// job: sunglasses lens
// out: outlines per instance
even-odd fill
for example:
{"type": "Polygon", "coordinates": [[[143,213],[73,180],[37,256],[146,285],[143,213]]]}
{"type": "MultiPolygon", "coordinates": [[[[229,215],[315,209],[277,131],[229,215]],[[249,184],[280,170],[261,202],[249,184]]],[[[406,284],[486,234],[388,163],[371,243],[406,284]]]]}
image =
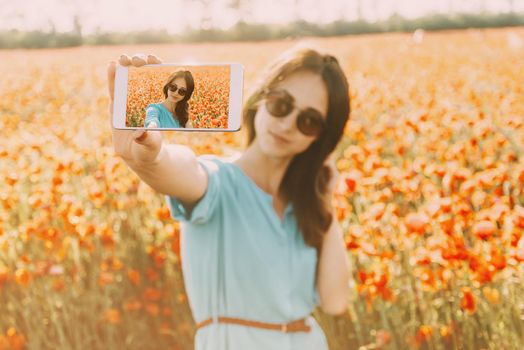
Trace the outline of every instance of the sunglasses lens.
{"type": "Polygon", "coordinates": [[[177,88],[178,88],[176,84],[170,84],[168,87],[169,90],[173,92],[176,92],[177,88]]]}
{"type": "Polygon", "coordinates": [[[304,134],[310,136],[317,136],[322,132],[324,125],[323,119],[321,115],[316,111],[312,109],[308,109],[299,114],[297,118],[297,128],[304,134]]]}
{"type": "Polygon", "coordinates": [[[284,94],[279,92],[272,92],[267,95],[266,100],[266,108],[268,112],[272,115],[276,117],[283,117],[287,115],[292,111],[293,107],[292,101],[284,94]]]}
{"type": "Polygon", "coordinates": [[[180,96],[185,96],[186,92],[187,92],[186,89],[182,88],[181,87],[178,91],[178,92],[180,96]]]}

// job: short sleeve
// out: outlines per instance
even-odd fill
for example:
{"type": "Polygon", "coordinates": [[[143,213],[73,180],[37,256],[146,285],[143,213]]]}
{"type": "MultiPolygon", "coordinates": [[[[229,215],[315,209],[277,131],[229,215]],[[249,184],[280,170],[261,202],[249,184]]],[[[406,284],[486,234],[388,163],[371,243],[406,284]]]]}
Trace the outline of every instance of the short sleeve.
{"type": "Polygon", "coordinates": [[[159,112],[157,108],[152,106],[149,106],[146,110],[145,127],[149,127],[148,126],[151,122],[155,122],[157,126],[160,126],[159,117],[159,112]]]}
{"type": "Polygon", "coordinates": [[[220,176],[219,167],[217,163],[204,156],[197,158],[197,159],[208,175],[208,182],[206,191],[202,197],[198,201],[189,214],[186,209],[180,201],[174,197],[170,196],[165,196],[170,210],[171,216],[175,220],[183,222],[188,222],[196,224],[205,224],[213,215],[219,203],[220,176]]]}

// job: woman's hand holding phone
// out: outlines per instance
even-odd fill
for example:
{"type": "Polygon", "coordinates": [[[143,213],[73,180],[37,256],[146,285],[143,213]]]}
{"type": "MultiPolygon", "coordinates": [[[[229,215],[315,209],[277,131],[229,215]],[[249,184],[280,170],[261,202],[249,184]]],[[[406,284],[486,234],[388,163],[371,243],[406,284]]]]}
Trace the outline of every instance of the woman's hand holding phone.
{"type": "MultiPolygon", "coordinates": [[[[121,55],[117,62],[112,60],[107,67],[108,81],[108,85],[110,101],[110,122],[112,130],[112,136],[115,153],[131,165],[139,166],[154,162],[159,154],[162,147],[162,137],[160,131],[150,130],[129,130],[115,129],[112,125],[111,119],[113,112],[115,81],[115,73],[117,64],[124,66],[129,66],[140,67],[146,64],[159,64],[163,62],[157,57],[153,55],[144,55],[136,54],[131,58],[126,55],[121,55]]],[[[148,127],[153,128],[157,127],[156,123],[152,122],[148,127]]]]}

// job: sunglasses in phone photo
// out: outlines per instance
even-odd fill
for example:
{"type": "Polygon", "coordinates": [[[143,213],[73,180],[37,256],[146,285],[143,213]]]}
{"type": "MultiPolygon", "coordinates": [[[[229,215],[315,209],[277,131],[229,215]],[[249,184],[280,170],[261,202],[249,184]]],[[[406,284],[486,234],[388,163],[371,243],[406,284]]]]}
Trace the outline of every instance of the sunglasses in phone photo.
{"type": "Polygon", "coordinates": [[[178,89],[178,94],[181,96],[185,96],[187,92],[186,88],[182,87],[178,87],[175,83],[169,83],[167,87],[171,92],[176,93],[178,89]]]}
{"type": "MultiPolygon", "coordinates": [[[[296,108],[294,97],[286,90],[276,88],[278,89],[265,89],[263,92],[263,96],[265,100],[265,108],[273,117],[280,118],[288,116],[296,108]]],[[[300,109],[296,121],[296,125],[298,130],[305,135],[310,136],[319,136],[324,129],[326,125],[325,121],[320,112],[314,108],[309,107],[304,109],[300,109]]]]}

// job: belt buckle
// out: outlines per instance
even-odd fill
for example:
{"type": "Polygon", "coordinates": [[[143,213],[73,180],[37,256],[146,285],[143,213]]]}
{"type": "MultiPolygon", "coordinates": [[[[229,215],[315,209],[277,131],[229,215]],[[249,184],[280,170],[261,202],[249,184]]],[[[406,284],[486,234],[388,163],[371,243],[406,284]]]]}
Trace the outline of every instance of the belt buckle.
{"type": "Polygon", "coordinates": [[[287,333],[288,329],[288,325],[286,324],[282,324],[281,326],[281,330],[283,333],[287,333]]]}

